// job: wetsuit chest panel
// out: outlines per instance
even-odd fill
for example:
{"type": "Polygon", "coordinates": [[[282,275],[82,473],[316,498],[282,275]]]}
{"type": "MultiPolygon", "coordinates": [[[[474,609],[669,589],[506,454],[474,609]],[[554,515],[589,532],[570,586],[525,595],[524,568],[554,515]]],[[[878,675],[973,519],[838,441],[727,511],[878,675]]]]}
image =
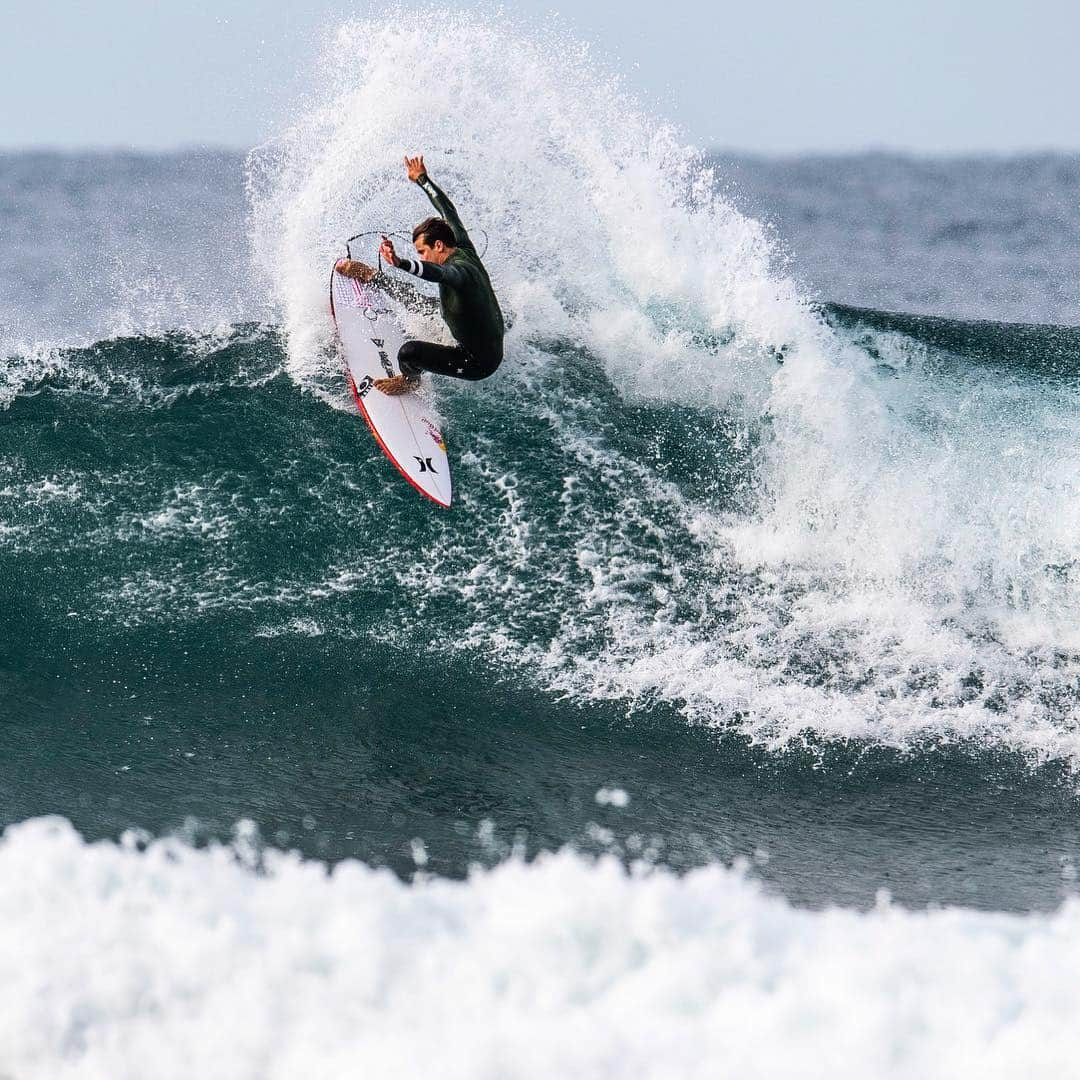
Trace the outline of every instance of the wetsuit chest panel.
{"type": "Polygon", "coordinates": [[[442,315],[454,338],[469,350],[480,353],[501,352],[504,324],[502,314],[486,273],[479,259],[473,252],[459,247],[443,266],[450,272],[439,285],[442,315]]]}

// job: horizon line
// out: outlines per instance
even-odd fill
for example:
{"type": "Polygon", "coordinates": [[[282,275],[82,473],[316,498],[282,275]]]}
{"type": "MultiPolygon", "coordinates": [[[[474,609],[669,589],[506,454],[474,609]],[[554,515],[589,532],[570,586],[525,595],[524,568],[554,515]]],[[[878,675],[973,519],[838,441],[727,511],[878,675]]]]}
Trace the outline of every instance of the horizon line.
{"type": "MultiPolygon", "coordinates": [[[[986,158],[1009,159],[1044,157],[1080,157],[1080,147],[1044,146],[997,148],[982,147],[949,149],[922,149],[882,144],[868,144],[858,147],[836,148],[763,149],[734,146],[714,146],[700,151],[706,158],[728,156],[777,160],[801,158],[850,158],[875,156],[901,158],[936,159],[955,159],[986,158]]],[[[173,157],[202,154],[247,155],[262,144],[247,146],[239,144],[212,142],[179,142],[168,146],[96,143],[77,144],[43,143],[0,145],[0,156],[92,156],[173,157]]]]}

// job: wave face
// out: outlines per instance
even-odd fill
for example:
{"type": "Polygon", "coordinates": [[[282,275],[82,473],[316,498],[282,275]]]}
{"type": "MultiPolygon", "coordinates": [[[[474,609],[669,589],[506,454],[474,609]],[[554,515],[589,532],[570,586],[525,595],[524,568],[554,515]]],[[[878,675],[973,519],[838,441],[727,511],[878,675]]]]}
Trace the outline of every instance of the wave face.
{"type": "MultiPolygon", "coordinates": [[[[477,827],[489,818],[508,851],[519,830],[528,853],[566,845],[660,860],[676,868],[763,854],[756,871],[798,902],[870,903],[884,879],[904,903],[959,902],[1020,909],[1051,906],[1068,892],[1080,841],[1060,773],[1074,768],[1067,652],[1042,667],[1036,645],[979,638],[956,613],[894,576],[870,577],[856,560],[835,566],[843,520],[814,527],[762,485],[786,463],[776,421],[755,420],[739,405],[701,407],[621,392],[593,354],[570,343],[518,344],[498,379],[439,389],[456,470],[456,508],[438,514],[395,475],[329,371],[318,393],[297,386],[286,336],[255,324],[216,334],[124,338],[13,359],[5,375],[0,464],[3,635],[0,658],[12,751],[2,766],[6,820],[60,810],[92,835],[114,835],[129,825],[220,837],[244,814],[255,818],[271,841],[329,859],[353,856],[409,874],[413,839],[430,844],[432,870],[454,876],[499,856],[477,827]],[[1004,687],[1013,699],[999,706],[965,666],[973,657],[1038,673],[1004,687]],[[870,804],[873,859],[849,848],[870,804]],[[613,787],[629,793],[625,807],[597,795],[613,787]]],[[[938,385],[1002,386],[958,367],[938,385]]],[[[867,375],[889,389],[909,376],[867,375]]],[[[1066,392],[1034,382],[1022,394],[1066,392]]],[[[956,573],[941,561],[926,574],[956,573]]]]}

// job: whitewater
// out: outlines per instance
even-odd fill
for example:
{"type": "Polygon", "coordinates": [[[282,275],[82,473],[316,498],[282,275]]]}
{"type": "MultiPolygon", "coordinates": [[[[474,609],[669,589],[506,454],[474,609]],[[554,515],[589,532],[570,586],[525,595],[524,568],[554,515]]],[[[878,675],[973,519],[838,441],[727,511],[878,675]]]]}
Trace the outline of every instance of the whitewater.
{"type": "MultiPolygon", "coordinates": [[[[0,612],[6,751],[0,770],[0,965],[12,1004],[0,1026],[0,1077],[346,1076],[358,1068],[446,1076],[854,1076],[1078,1074],[1067,1036],[1076,1020],[1080,624],[1077,282],[1080,167],[1073,158],[938,162],[881,157],[775,162],[707,155],[640,106],[604,57],[552,25],[406,9],[332,29],[307,96],[251,154],[0,156],[0,197],[15,226],[0,238],[0,612]],[[476,236],[509,323],[504,366],[484,384],[435,386],[455,469],[455,510],[426,507],[381,459],[345,388],[326,302],[327,273],[347,237],[370,228],[404,232],[429,211],[399,163],[419,151],[476,236]],[[432,52],[456,56],[451,72],[426,62],[432,52]],[[880,221],[907,221],[895,247],[880,221]]],[[[446,341],[439,321],[404,313],[410,333],[446,341]]]]}
{"type": "Polygon", "coordinates": [[[12,1001],[0,1029],[0,1067],[13,1076],[270,1078],[355,1075],[357,1067],[394,1074],[463,1077],[800,1075],[805,1077],[1014,1076],[1032,1069],[1058,1076],[1076,1075],[1071,1033],[1079,1005],[1073,972],[1080,957],[1080,911],[1073,900],[1054,916],[980,915],[962,910],[907,913],[882,900],[872,912],[801,912],[763,894],[737,869],[703,868],[682,877],[646,868],[630,875],[613,859],[589,862],[566,851],[526,865],[513,859],[460,883],[428,878],[406,886],[391,874],[346,861],[332,871],[277,852],[255,874],[250,834],[237,848],[197,851],[169,841],[85,845],[65,822],[44,819],[9,829],[2,852],[0,951],[19,960],[6,979],[12,1001]],[[28,935],[19,926],[28,905],[51,932],[28,935]]]}

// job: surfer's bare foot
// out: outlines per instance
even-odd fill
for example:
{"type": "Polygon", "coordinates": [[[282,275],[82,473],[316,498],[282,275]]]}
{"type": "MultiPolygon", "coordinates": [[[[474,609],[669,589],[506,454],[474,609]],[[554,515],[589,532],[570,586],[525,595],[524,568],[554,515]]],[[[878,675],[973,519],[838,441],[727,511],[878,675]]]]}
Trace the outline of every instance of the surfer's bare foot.
{"type": "Polygon", "coordinates": [[[342,275],[359,281],[363,283],[369,282],[376,274],[375,269],[362,262],[348,259],[341,259],[335,265],[335,270],[342,275]]]}
{"type": "Polygon", "coordinates": [[[420,379],[400,374],[389,378],[374,381],[374,388],[389,396],[396,396],[416,390],[420,385],[420,379]]]}

